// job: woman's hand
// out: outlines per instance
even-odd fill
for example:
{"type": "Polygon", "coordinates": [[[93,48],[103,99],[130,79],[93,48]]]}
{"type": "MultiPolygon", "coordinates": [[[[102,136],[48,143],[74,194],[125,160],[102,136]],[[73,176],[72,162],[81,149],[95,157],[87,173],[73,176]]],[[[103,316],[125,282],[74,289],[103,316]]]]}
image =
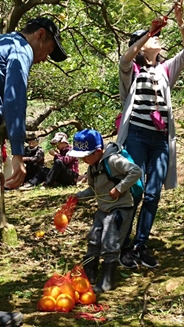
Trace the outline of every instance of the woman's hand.
{"type": "Polygon", "coordinates": [[[150,28],[150,36],[152,37],[160,31],[163,27],[167,25],[167,17],[163,17],[165,16],[161,17],[160,17],[153,20],[150,28]]]}
{"type": "Polygon", "coordinates": [[[182,26],[183,24],[183,10],[182,6],[183,4],[183,0],[179,0],[181,1],[177,1],[175,4],[175,6],[174,10],[175,16],[178,26],[182,26]]]}

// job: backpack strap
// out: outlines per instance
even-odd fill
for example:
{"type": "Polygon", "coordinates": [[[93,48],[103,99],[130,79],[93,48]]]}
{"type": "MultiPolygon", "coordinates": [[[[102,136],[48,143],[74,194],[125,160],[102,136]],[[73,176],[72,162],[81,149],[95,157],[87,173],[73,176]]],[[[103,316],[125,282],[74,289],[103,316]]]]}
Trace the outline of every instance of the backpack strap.
{"type": "Polygon", "coordinates": [[[108,161],[109,157],[107,158],[105,158],[102,163],[103,163],[104,171],[105,172],[107,177],[109,181],[112,181],[116,186],[120,181],[120,179],[116,177],[113,177],[110,170],[108,163],[108,161]]]}
{"type": "Polygon", "coordinates": [[[90,173],[91,178],[93,178],[93,179],[99,175],[103,173],[106,173],[106,171],[103,166],[103,169],[95,171],[92,171],[91,165],[90,167],[89,165],[90,173]]]}
{"type": "Polygon", "coordinates": [[[108,163],[108,158],[106,158],[102,161],[103,167],[103,169],[95,171],[92,171],[92,169],[90,165],[89,167],[90,171],[90,175],[93,179],[98,176],[104,173],[105,173],[109,181],[112,181],[116,186],[119,182],[121,180],[117,178],[112,176],[110,170],[108,163]]]}

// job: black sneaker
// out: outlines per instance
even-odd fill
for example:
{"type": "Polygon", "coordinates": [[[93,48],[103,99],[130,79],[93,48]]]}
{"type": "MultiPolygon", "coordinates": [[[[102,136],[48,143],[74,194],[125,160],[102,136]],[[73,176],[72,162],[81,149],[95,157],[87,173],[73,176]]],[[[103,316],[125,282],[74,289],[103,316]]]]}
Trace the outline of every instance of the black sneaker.
{"type": "Polygon", "coordinates": [[[23,322],[23,314],[20,312],[8,312],[0,311],[0,327],[19,327],[23,322]]]}
{"type": "Polygon", "coordinates": [[[128,247],[127,248],[123,248],[121,249],[121,253],[119,259],[119,261],[120,265],[125,267],[126,268],[132,269],[133,268],[137,268],[138,266],[138,262],[136,261],[138,261],[137,257],[134,256],[134,250],[133,252],[132,248],[128,247]]]}
{"type": "Polygon", "coordinates": [[[157,260],[152,256],[149,254],[148,249],[145,245],[143,245],[136,247],[133,251],[135,257],[139,258],[142,264],[143,265],[149,268],[155,268],[159,266],[159,264],[157,260]]]}

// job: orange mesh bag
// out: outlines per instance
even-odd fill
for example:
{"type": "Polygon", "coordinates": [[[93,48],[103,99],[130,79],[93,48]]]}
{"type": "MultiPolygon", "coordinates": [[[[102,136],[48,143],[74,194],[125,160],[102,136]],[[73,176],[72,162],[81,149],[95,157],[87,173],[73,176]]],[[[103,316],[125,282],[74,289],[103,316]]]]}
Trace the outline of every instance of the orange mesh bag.
{"type": "Polygon", "coordinates": [[[70,196],[66,202],[56,213],[54,217],[54,223],[58,231],[59,230],[60,232],[64,232],[66,229],[70,221],[74,211],[77,204],[78,200],[76,197],[70,196]]]}
{"type": "Polygon", "coordinates": [[[56,273],[54,273],[52,277],[45,283],[43,291],[43,295],[39,301],[37,305],[37,309],[40,311],[51,311],[68,312],[72,310],[74,308],[75,304],[75,291],[70,279],[70,272],[67,273],[67,274],[63,276],[56,273]]]}
{"type": "Polygon", "coordinates": [[[78,293],[78,298],[77,302],[85,305],[92,304],[96,303],[96,294],[95,294],[91,285],[85,273],[83,266],[83,265],[88,262],[85,261],[84,263],[80,265],[76,265],[71,271],[70,275],[71,279],[71,282],[75,290],[77,296],[78,293]]]}
{"type": "MultiPolygon", "coordinates": [[[[52,312],[53,311],[64,312],[68,312],[72,310],[77,303],[85,305],[92,304],[96,304],[96,296],[90,283],[86,275],[82,264],[75,266],[72,270],[63,275],[57,274],[59,273],[54,273],[50,279],[44,284],[43,294],[37,305],[37,309],[40,311],[52,312]]],[[[85,261],[83,264],[87,263],[89,261],[85,261]]]]}

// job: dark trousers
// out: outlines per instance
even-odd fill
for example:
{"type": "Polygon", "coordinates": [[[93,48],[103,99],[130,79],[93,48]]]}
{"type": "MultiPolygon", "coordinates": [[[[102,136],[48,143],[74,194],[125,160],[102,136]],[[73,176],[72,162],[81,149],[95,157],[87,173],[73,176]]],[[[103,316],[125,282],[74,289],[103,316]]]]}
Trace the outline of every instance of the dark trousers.
{"type": "Polygon", "coordinates": [[[40,171],[42,167],[37,163],[35,162],[36,163],[27,164],[26,167],[26,177],[25,175],[24,183],[28,182],[31,179],[40,171]]]}
{"type": "Polygon", "coordinates": [[[64,186],[75,185],[78,177],[78,174],[70,169],[67,168],[67,165],[64,164],[62,160],[56,159],[51,169],[45,167],[29,181],[32,185],[38,185],[43,182],[44,182],[44,184],[49,186],[62,185],[64,186]]]}
{"type": "Polygon", "coordinates": [[[42,167],[37,174],[35,174],[33,178],[31,178],[28,182],[33,185],[36,186],[44,182],[46,177],[50,170],[50,169],[46,167],[42,167]]]}

